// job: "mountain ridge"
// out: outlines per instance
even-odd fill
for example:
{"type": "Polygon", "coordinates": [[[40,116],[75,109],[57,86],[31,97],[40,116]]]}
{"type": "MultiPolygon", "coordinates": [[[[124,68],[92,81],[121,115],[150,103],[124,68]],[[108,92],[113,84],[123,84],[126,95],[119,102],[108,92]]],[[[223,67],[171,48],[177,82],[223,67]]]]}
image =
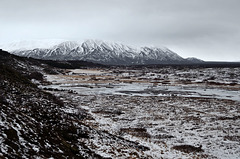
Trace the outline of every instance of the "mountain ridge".
{"type": "Polygon", "coordinates": [[[52,60],[82,60],[101,64],[112,65],[135,65],[158,64],[164,64],[193,63],[202,63],[203,61],[195,58],[193,59],[190,58],[186,59],[183,58],[176,53],[165,47],[149,47],[145,46],[145,47],[136,48],[125,45],[118,43],[107,42],[99,40],[85,40],[84,42],[72,41],[65,41],[51,47],[47,48],[23,49],[11,51],[15,55],[35,58],[39,59],[52,60]]]}

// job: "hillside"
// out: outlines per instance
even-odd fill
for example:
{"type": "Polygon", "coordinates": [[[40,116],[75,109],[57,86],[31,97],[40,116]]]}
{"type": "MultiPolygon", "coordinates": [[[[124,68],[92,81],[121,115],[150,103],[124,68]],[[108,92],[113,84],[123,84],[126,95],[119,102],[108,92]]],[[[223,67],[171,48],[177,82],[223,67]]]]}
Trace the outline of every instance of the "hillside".
{"type": "Polygon", "coordinates": [[[101,144],[114,145],[123,145],[127,149],[140,150],[142,151],[147,150],[147,147],[142,146],[137,143],[128,141],[116,136],[94,129],[80,122],[86,118],[92,118],[86,112],[80,109],[76,108],[76,106],[70,103],[65,103],[55,96],[38,88],[35,81],[43,81],[42,74],[46,68],[55,72],[54,68],[42,64],[38,61],[32,61],[25,58],[21,58],[11,55],[4,51],[0,50],[0,73],[0,94],[1,92],[0,101],[1,112],[0,115],[0,158],[52,158],[103,158],[105,157],[91,150],[84,141],[93,140],[97,142],[106,140],[101,144]]]}

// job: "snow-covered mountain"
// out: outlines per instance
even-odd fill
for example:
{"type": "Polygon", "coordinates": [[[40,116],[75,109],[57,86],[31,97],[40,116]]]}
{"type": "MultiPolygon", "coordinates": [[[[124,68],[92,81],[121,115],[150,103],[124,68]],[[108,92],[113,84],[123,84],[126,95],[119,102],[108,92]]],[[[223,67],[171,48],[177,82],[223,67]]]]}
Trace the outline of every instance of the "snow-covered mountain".
{"type": "Polygon", "coordinates": [[[55,45],[48,45],[48,48],[44,47],[38,47],[33,49],[33,47],[28,47],[32,49],[23,49],[7,50],[16,55],[35,58],[39,59],[58,60],[81,60],[93,62],[102,64],[117,65],[131,65],[154,64],[162,64],[185,63],[191,63],[202,62],[201,60],[197,60],[185,59],[180,56],[167,48],[163,47],[162,48],[152,47],[148,47],[134,48],[123,44],[106,42],[99,40],[87,40],[83,42],[69,41],[60,42],[55,45]]]}

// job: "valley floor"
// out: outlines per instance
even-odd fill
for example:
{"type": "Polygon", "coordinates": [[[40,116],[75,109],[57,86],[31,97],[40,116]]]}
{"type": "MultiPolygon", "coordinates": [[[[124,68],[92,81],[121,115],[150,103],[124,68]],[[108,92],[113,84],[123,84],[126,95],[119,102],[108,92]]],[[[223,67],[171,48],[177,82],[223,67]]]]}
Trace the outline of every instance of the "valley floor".
{"type": "Polygon", "coordinates": [[[77,114],[82,111],[86,112],[90,116],[81,121],[86,125],[107,134],[113,138],[118,138],[122,140],[110,140],[109,137],[102,137],[82,138],[78,140],[88,146],[90,149],[103,157],[116,158],[230,158],[235,159],[240,158],[240,72],[239,68],[228,68],[214,69],[210,68],[198,69],[180,69],[165,68],[161,69],[143,70],[132,69],[78,70],[67,70],[63,75],[46,75],[45,77],[51,84],[40,87],[54,94],[60,98],[66,103],[71,103],[71,107],[66,107],[62,110],[67,114],[77,114]],[[129,143],[134,143],[135,146],[129,146],[129,143]],[[128,145],[123,143],[128,141],[128,145]]]}

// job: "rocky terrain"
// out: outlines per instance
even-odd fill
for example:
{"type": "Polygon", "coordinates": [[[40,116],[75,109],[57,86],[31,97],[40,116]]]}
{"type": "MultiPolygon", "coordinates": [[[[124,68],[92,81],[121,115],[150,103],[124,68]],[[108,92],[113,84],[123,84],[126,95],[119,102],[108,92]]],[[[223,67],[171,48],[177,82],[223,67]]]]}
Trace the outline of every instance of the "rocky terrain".
{"type": "MultiPolygon", "coordinates": [[[[240,153],[239,149],[240,143],[239,136],[240,126],[240,75],[239,68],[193,68],[181,67],[143,68],[139,69],[130,67],[124,68],[79,69],[67,70],[65,74],[59,75],[47,75],[45,78],[53,84],[41,87],[60,97],[66,102],[74,103],[77,107],[86,110],[93,118],[82,121],[88,125],[132,141],[136,141],[149,148],[149,150],[137,153],[146,155],[150,158],[209,158],[236,159],[240,157],[240,153]],[[71,90],[71,94],[67,93],[71,90]]],[[[112,158],[119,158],[115,155],[123,152],[110,153],[105,150],[105,145],[96,145],[96,141],[85,141],[93,150],[112,158]]]]}
{"type": "Polygon", "coordinates": [[[8,53],[1,50],[0,55],[0,59],[1,63],[0,68],[0,94],[0,106],[1,110],[0,119],[0,157],[3,158],[105,158],[104,156],[92,150],[92,148],[84,141],[93,140],[99,144],[105,144],[111,147],[119,147],[123,152],[125,149],[125,156],[136,157],[135,151],[144,151],[150,148],[141,145],[136,142],[130,141],[120,137],[99,130],[87,125],[82,122],[84,119],[91,118],[84,110],[80,109],[76,112],[70,110],[74,110],[77,108],[70,102],[65,104],[62,100],[55,96],[38,88],[36,84],[40,82],[45,83],[42,74],[46,73],[45,70],[50,70],[55,73],[59,73],[55,69],[40,63],[8,54],[8,53]]]}
{"type": "Polygon", "coordinates": [[[240,67],[228,67],[214,68],[190,66],[146,67],[108,67],[82,61],[45,61],[15,56],[0,50],[0,110],[0,158],[154,158],[220,158],[225,159],[229,158],[236,159],[240,157],[240,139],[239,135],[240,129],[240,67]]]}

